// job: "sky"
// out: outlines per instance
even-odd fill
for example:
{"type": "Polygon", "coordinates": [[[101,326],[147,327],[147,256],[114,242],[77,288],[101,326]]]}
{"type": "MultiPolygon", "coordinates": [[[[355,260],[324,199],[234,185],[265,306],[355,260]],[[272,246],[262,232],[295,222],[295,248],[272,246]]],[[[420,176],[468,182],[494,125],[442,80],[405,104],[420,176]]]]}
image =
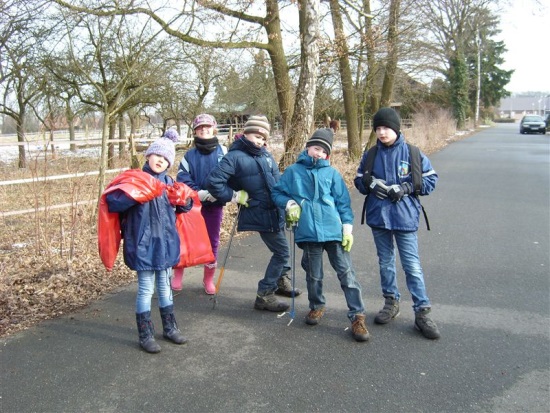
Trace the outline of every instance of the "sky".
{"type": "Polygon", "coordinates": [[[504,57],[506,61],[501,67],[506,70],[516,69],[510,82],[505,88],[512,93],[518,93],[531,91],[535,92],[550,93],[550,63],[546,63],[550,60],[550,2],[546,0],[512,0],[501,16],[501,33],[495,39],[504,41],[508,50],[504,57]]]}

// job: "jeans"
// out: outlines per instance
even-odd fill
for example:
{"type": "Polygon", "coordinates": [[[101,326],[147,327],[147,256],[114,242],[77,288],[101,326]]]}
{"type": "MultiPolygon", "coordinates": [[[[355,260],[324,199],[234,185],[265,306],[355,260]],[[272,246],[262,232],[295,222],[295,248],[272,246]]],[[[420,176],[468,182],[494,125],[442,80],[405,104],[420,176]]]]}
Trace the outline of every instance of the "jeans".
{"type": "Polygon", "coordinates": [[[136,301],[136,313],[140,314],[144,312],[151,311],[151,302],[155,288],[155,279],[156,281],[159,308],[163,308],[170,305],[173,305],[173,298],[170,286],[171,269],[165,269],[167,270],[143,271],[137,271],[138,281],[138,289],[136,301]]]}
{"type": "Polygon", "coordinates": [[[261,238],[265,244],[272,253],[273,254],[267,267],[263,279],[258,282],[258,294],[261,295],[274,292],[277,288],[277,281],[282,275],[290,270],[290,266],[288,265],[290,257],[290,252],[288,243],[283,230],[278,232],[259,232],[261,238]]]}
{"type": "Polygon", "coordinates": [[[324,276],[323,267],[323,251],[327,251],[329,262],[335,271],[340,282],[341,289],[343,290],[348,308],[348,317],[352,322],[356,314],[364,314],[365,310],[361,293],[361,287],[356,278],[349,252],[344,251],[340,241],[320,242],[308,242],[300,243],[299,246],[303,251],[301,264],[306,273],[306,278],[308,293],[309,306],[311,310],[318,309],[325,306],[325,298],[323,294],[323,280],[324,276]]]}
{"type": "Polygon", "coordinates": [[[406,283],[413,300],[413,310],[416,312],[423,308],[430,308],[431,306],[426,290],[423,273],[420,263],[418,248],[418,240],[416,231],[395,231],[377,228],[371,228],[378,254],[381,282],[381,286],[384,297],[390,297],[399,300],[400,296],[398,289],[396,275],[396,257],[393,241],[394,237],[404,272],[406,276],[406,283]]]}

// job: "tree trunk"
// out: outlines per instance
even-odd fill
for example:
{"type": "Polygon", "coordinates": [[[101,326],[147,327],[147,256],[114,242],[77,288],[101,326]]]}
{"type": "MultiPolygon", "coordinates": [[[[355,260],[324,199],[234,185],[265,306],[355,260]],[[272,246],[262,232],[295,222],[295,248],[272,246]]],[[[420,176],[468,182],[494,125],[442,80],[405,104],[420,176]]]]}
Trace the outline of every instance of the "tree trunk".
{"type": "Polygon", "coordinates": [[[99,170],[98,183],[98,202],[105,188],[106,173],[107,169],[108,161],[108,146],[109,132],[110,118],[109,113],[106,108],[104,111],[104,121],[102,131],[101,149],[99,170]]]}
{"type": "Polygon", "coordinates": [[[338,57],[344,104],[347,128],[348,150],[351,159],[357,159],[361,154],[361,149],[358,122],[357,100],[349,60],[349,50],[347,45],[339,2],[338,0],[330,0],[330,5],[335,36],[336,49],[338,52],[338,57]]]}
{"type": "Polygon", "coordinates": [[[400,0],[391,0],[389,15],[389,24],[387,42],[388,53],[380,101],[380,107],[388,107],[391,105],[398,57],[398,23],[400,7],[400,0]]]}
{"type": "MultiPolygon", "coordinates": [[[[108,145],[108,168],[110,169],[114,168],[114,158],[115,156],[114,151],[115,145],[112,141],[108,145]]],[[[116,133],[116,120],[114,117],[110,117],[109,130],[109,141],[111,141],[115,139],[116,133]]]]}
{"type": "Polygon", "coordinates": [[[314,104],[316,91],[319,62],[319,0],[300,0],[300,23],[301,45],[301,68],[299,81],[296,96],[296,100],[291,123],[292,127],[288,132],[285,144],[285,151],[280,162],[280,169],[283,170],[288,166],[295,162],[297,153],[303,146],[314,126],[314,104]]]}
{"type": "Polygon", "coordinates": [[[124,118],[123,114],[118,117],[118,121],[119,139],[120,141],[118,145],[119,154],[119,158],[122,158],[124,155],[126,147],[125,146],[125,140],[126,130],[125,125],[124,118]]]}
{"type": "Polygon", "coordinates": [[[265,28],[268,40],[268,51],[271,61],[281,119],[283,135],[285,139],[290,129],[290,124],[293,113],[292,108],[292,86],[289,75],[289,70],[282,41],[280,21],[279,8],[277,0],[266,0],[266,21],[265,28]]]}

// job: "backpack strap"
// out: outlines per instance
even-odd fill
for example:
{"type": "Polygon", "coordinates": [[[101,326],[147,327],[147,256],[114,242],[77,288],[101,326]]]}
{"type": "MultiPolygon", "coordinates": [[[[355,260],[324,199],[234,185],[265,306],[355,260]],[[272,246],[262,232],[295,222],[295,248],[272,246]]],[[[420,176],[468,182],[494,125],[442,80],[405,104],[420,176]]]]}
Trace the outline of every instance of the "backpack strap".
{"type": "Polygon", "coordinates": [[[409,153],[411,162],[411,166],[412,178],[414,190],[414,194],[418,197],[420,194],[422,186],[422,164],[420,152],[419,148],[413,145],[406,143],[409,149],[409,153]]]}
{"type": "Polygon", "coordinates": [[[428,232],[430,229],[429,221],[424,206],[421,204],[419,196],[421,192],[422,184],[422,162],[419,148],[411,144],[406,143],[409,149],[409,153],[411,164],[412,179],[414,191],[414,194],[417,198],[420,204],[426,223],[428,232]]]}
{"type": "MultiPolygon", "coordinates": [[[[375,158],[377,153],[377,148],[376,144],[374,146],[367,150],[367,154],[365,166],[364,176],[366,176],[365,181],[368,182],[370,181],[370,177],[372,173],[375,158]]],[[[362,213],[361,218],[361,224],[362,226],[365,222],[366,207],[368,194],[371,188],[367,187],[367,195],[365,196],[362,213]]]]}

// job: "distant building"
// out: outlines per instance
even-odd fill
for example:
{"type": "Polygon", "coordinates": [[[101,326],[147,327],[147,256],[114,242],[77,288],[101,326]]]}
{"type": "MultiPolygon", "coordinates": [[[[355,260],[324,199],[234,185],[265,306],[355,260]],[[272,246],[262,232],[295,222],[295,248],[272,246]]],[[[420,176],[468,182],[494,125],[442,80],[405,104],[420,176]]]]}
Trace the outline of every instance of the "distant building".
{"type": "Polygon", "coordinates": [[[497,110],[496,111],[496,116],[502,118],[509,118],[518,119],[527,114],[538,114],[542,116],[547,113],[550,113],[550,94],[546,93],[540,93],[542,94],[524,95],[517,95],[505,98],[501,100],[497,110]]]}

